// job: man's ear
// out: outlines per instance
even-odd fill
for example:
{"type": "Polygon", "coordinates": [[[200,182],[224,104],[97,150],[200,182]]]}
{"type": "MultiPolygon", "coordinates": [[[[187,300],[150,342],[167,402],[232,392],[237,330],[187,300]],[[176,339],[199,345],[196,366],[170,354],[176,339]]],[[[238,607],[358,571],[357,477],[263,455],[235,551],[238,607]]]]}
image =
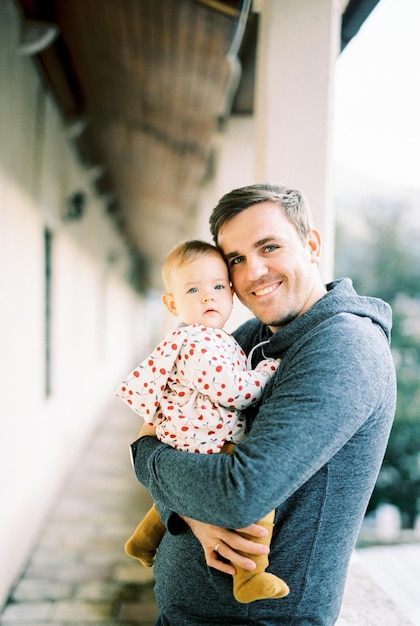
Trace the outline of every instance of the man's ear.
{"type": "Polygon", "coordinates": [[[308,244],[312,263],[318,264],[320,260],[321,252],[321,237],[320,232],[316,229],[311,229],[308,235],[308,244]]]}
{"type": "Polygon", "coordinates": [[[178,314],[175,302],[173,295],[169,293],[166,293],[162,295],[161,300],[169,312],[171,314],[175,316],[179,315],[178,314]]]}

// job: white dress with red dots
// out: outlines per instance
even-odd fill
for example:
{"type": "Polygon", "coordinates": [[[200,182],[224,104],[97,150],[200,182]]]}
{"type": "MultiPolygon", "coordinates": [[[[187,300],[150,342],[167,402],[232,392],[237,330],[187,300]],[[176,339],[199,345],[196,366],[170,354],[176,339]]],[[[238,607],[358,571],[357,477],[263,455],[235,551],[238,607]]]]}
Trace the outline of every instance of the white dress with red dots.
{"type": "Polygon", "coordinates": [[[246,370],[246,356],[234,338],[225,331],[195,324],[180,327],[169,334],[143,362],[130,373],[113,392],[148,423],[157,427],[156,433],[159,440],[181,450],[192,452],[212,453],[220,451],[226,441],[236,443],[246,435],[245,418],[240,412],[258,401],[266,384],[279,365],[274,359],[262,360],[255,370],[246,370]]]}

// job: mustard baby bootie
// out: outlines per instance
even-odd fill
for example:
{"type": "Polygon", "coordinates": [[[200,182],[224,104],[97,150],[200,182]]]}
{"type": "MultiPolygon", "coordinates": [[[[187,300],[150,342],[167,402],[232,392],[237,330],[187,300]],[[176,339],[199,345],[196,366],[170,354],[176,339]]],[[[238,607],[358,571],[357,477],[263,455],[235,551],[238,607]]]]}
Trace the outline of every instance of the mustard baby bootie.
{"type": "MultiPolygon", "coordinates": [[[[245,570],[235,565],[236,573],[233,577],[233,594],[236,600],[241,603],[248,603],[256,600],[280,598],[286,596],[289,592],[289,587],[282,579],[271,573],[265,572],[269,562],[268,555],[254,555],[241,553],[256,562],[256,569],[251,571],[245,570]]],[[[240,534],[250,540],[269,546],[271,541],[274,518],[274,510],[257,523],[268,530],[268,535],[259,539],[243,533],[240,534]]]]}
{"type": "Polygon", "coordinates": [[[132,536],[127,541],[124,547],[126,554],[139,560],[145,567],[152,567],[154,563],[157,549],[166,530],[161,521],[155,505],[153,505],[136,529],[132,536]]]}

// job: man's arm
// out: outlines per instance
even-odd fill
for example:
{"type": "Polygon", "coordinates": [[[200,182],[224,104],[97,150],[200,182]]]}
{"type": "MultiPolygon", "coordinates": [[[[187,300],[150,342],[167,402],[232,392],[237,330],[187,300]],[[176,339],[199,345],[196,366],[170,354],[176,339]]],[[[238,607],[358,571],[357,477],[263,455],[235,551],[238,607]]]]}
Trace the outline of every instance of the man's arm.
{"type": "MultiPolygon", "coordinates": [[[[253,560],[242,555],[241,553],[256,554],[268,554],[268,547],[245,538],[237,532],[201,522],[187,517],[183,517],[184,522],[188,525],[195,536],[202,546],[205,554],[205,558],[208,565],[220,571],[233,576],[236,572],[234,565],[241,567],[246,570],[252,571],[256,566],[253,560]],[[218,557],[221,556],[231,562],[227,563],[218,557]],[[217,552],[214,548],[218,546],[217,552]]],[[[267,534],[266,528],[253,524],[246,528],[239,530],[255,537],[261,537],[267,534]]],[[[146,436],[156,437],[156,428],[145,423],[140,430],[138,434],[138,438],[146,436]]]]}

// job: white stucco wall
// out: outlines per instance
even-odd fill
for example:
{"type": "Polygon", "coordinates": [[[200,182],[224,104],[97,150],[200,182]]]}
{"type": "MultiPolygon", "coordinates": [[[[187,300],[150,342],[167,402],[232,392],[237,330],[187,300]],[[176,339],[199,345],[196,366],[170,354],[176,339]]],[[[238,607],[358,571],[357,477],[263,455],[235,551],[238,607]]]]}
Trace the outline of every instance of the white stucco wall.
{"type": "Polygon", "coordinates": [[[147,304],[132,292],[125,280],[128,261],[124,243],[105,211],[103,203],[90,186],[88,174],[77,160],[53,101],[44,90],[32,60],[18,54],[18,15],[11,0],[2,0],[0,15],[0,347],[0,412],[1,416],[0,461],[1,516],[0,521],[0,606],[25,561],[54,499],[95,426],[103,408],[111,401],[113,388],[148,343],[147,304]],[[44,228],[52,232],[51,283],[51,395],[45,394],[45,281],[44,228]],[[87,200],[86,211],[81,220],[70,222],[62,219],[67,197],[77,191],[84,191],[87,200]]]}

